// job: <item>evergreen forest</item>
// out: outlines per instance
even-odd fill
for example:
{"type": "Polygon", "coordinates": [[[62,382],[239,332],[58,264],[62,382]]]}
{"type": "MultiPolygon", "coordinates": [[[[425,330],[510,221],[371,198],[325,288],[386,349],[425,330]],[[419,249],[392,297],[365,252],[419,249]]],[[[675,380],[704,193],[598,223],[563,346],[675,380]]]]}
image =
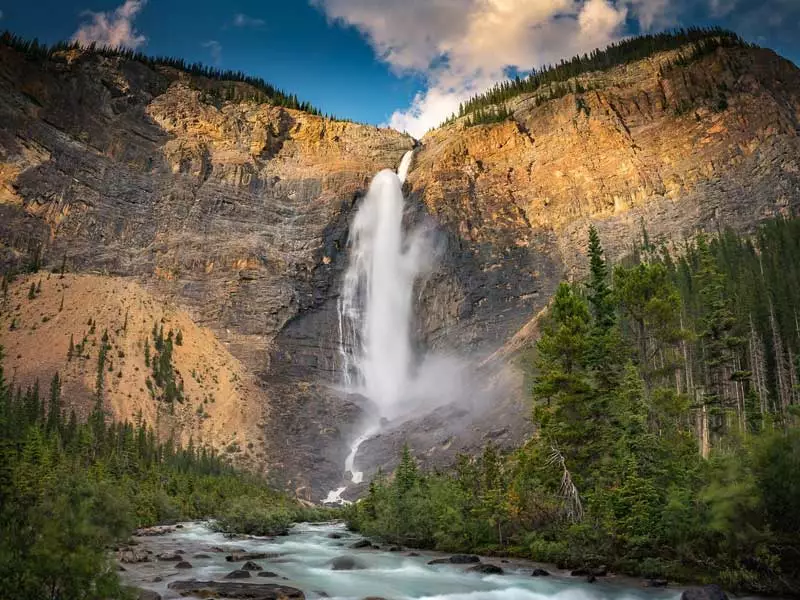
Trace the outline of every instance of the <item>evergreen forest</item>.
{"type": "Polygon", "coordinates": [[[299,110],[315,115],[322,115],[321,111],[308,102],[299,100],[296,94],[291,94],[277,88],[261,78],[248,75],[240,71],[224,70],[199,63],[187,63],[184,59],[161,56],[153,57],[132,49],[100,46],[93,44],[84,48],[77,42],[68,42],[64,41],[51,45],[42,44],[36,39],[28,40],[5,30],[0,36],[0,46],[11,48],[25,55],[28,60],[41,62],[58,59],[59,55],[68,51],[81,49],[90,53],[100,56],[138,62],[152,68],[166,67],[178,70],[197,78],[206,78],[212,85],[205,85],[201,87],[209,99],[220,101],[268,103],[274,105],[299,110]]]}
{"type": "Polygon", "coordinates": [[[712,581],[736,590],[760,593],[786,593],[797,589],[800,577],[800,403],[800,220],[770,220],[750,237],[729,232],[699,236],[677,249],[650,242],[645,233],[628,259],[612,265],[605,257],[598,231],[589,229],[589,274],[584,282],[562,283],[543,320],[540,337],[525,361],[531,366],[532,416],[537,432],[523,447],[505,454],[489,444],[478,458],[462,457],[451,472],[423,472],[407,447],[393,478],[378,474],[363,501],[348,510],[349,525],[362,532],[398,543],[441,550],[512,554],[571,568],[608,568],[633,575],[677,581],[712,581]]]}
{"type": "Polygon", "coordinates": [[[114,545],[127,539],[136,527],[201,518],[217,518],[216,525],[221,531],[267,534],[283,531],[295,520],[310,520],[330,517],[326,511],[302,507],[268,487],[262,479],[237,471],[213,451],[191,444],[183,448],[171,439],[159,442],[153,430],[143,423],[115,423],[104,414],[101,394],[87,422],[80,422],[61,394],[61,382],[55,373],[47,391],[39,389],[39,382],[24,390],[11,384],[4,375],[0,359],[0,598],[24,598],[57,600],[122,598],[128,593],[122,587],[110,552],[114,545]]]}
{"type": "Polygon", "coordinates": [[[446,123],[465,116],[467,126],[500,122],[512,115],[504,104],[519,95],[536,93],[535,102],[537,106],[549,101],[563,97],[570,93],[581,94],[591,90],[579,80],[570,81],[588,73],[605,71],[641,60],[660,52],[683,50],[673,66],[684,66],[723,47],[751,47],[738,34],[717,27],[703,28],[695,27],[659,33],[634,36],[611,45],[604,49],[596,49],[589,53],[562,60],[557,65],[546,65],[538,69],[532,69],[526,77],[518,76],[500,83],[460,104],[458,112],[450,117],[446,123]]]}

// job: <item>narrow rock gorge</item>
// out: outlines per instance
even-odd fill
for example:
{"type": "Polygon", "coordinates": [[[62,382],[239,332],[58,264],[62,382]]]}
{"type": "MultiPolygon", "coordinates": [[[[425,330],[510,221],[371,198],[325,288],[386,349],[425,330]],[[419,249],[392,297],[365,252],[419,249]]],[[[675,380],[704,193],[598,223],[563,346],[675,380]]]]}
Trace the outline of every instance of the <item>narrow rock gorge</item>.
{"type": "MultiPolygon", "coordinates": [[[[587,225],[594,223],[611,258],[623,257],[646,229],[650,241],[676,245],[699,229],[751,230],[762,218],[796,213],[800,193],[800,70],[770,50],[724,47],[683,65],[672,51],[607,71],[579,76],[581,91],[541,103],[533,93],[511,101],[512,117],[498,124],[469,126],[461,119],[442,126],[418,141],[392,130],[328,119],[264,103],[220,101],[217,82],[171,68],[73,49],[43,61],[30,60],[10,47],[0,46],[0,267],[24,270],[31,266],[129,283],[162,305],[216,339],[203,346],[211,358],[229,354],[247,398],[247,414],[213,410],[208,424],[192,429],[195,439],[231,451],[306,499],[319,500],[343,478],[342,467],[363,405],[338,391],[340,367],[337,301],[345,265],[349,225],[372,176],[382,168],[396,168],[406,150],[417,148],[406,184],[409,223],[431,220],[437,229],[442,250],[437,269],[419,284],[415,342],[420,348],[457,349],[483,368],[492,403],[477,412],[453,405],[366,442],[357,458],[367,477],[379,466],[390,467],[405,439],[431,464],[442,464],[491,440],[507,446],[529,435],[523,369],[515,358],[536,335],[536,319],[562,278],[583,272],[587,225]],[[221,432],[214,433],[215,413],[229,417],[221,432]]],[[[0,319],[0,344],[16,343],[19,381],[37,378],[36,345],[19,343],[20,330],[10,326],[21,310],[7,300],[0,319]]],[[[134,418],[142,406],[118,394],[106,407],[120,418],[134,418]]],[[[187,398],[187,413],[203,407],[201,391],[187,398]]],[[[93,402],[90,391],[76,388],[72,402],[93,402]]],[[[125,347],[129,355],[142,349],[133,339],[125,347]]],[[[187,427],[177,418],[170,428],[187,427]]]]}

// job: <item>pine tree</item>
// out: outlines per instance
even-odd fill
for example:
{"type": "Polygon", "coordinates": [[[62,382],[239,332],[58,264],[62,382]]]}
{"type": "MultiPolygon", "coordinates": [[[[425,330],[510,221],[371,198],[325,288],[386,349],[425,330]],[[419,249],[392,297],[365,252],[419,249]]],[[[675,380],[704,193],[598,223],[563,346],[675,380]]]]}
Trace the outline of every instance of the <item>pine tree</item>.
{"type": "Polygon", "coordinates": [[[57,371],[51,380],[49,404],[47,414],[47,423],[46,430],[49,432],[54,432],[59,430],[61,425],[61,383],[57,371]]]}
{"type": "Polygon", "coordinates": [[[395,478],[397,489],[401,496],[409,492],[417,483],[418,477],[417,463],[413,457],[407,444],[404,444],[399,465],[395,473],[395,478]]]}
{"type": "Polygon", "coordinates": [[[592,224],[589,229],[589,242],[588,253],[590,268],[590,276],[588,286],[588,297],[598,334],[603,335],[613,327],[615,322],[614,307],[611,301],[611,290],[609,286],[609,270],[596,228],[592,224]]]}

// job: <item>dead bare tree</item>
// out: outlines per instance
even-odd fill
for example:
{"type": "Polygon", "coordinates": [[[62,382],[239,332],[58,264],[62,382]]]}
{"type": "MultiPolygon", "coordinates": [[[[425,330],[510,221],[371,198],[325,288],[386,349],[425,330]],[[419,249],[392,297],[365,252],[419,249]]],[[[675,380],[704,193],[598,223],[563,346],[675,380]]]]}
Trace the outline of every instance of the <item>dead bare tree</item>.
{"type": "Polygon", "coordinates": [[[564,513],[567,519],[573,522],[580,522],[583,517],[583,510],[579,492],[572,479],[570,471],[567,469],[563,455],[557,447],[555,443],[551,442],[551,452],[547,461],[548,466],[556,466],[562,470],[562,479],[559,494],[564,503],[564,513]]]}

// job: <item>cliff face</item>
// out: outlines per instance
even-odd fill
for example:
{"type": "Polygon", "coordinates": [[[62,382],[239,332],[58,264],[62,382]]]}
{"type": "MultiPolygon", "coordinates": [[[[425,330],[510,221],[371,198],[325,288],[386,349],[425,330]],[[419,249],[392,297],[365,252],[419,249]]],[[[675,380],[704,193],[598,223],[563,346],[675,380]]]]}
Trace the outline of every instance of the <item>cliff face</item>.
{"type": "MultiPolygon", "coordinates": [[[[679,53],[666,53],[604,73],[581,76],[581,88],[593,90],[537,105],[534,95],[520,96],[511,103],[513,121],[469,127],[457,122],[427,134],[408,179],[412,194],[454,238],[472,269],[450,256],[443,266],[440,279],[450,283],[426,289],[423,330],[432,344],[452,348],[479,348],[481,356],[499,347],[491,359],[508,358],[535,339],[538,315],[561,276],[576,277],[584,270],[588,226],[593,222],[611,259],[626,255],[645,230],[652,242],[678,246],[701,228],[712,232],[728,227],[747,231],[768,216],[796,214],[800,201],[800,70],[768,50],[722,49],[687,66],[673,66],[679,53]]],[[[410,423],[366,444],[360,456],[373,466],[391,467],[406,439],[431,463],[448,463],[458,451],[476,452],[490,439],[502,444],[517,441],[530,430],[523,423],[530,410],[522,395],[511,393],[496,398],[487,413],[475,419],[456,410],[410,423]]]]}
{"type": "MultiPolygon", "coordinates": [[[[75,53],[43,63],[28,61],[12,50],[0,47],[0,263],[22,265],[38,255],[45,266],[58,266],[66,254],[68,269],[136,279],[161,301],[183,308],[199,326],[207,326],[260,383],[260,402],[270,409],[263,425],[268,463],[276,477],[307,497],[319,498],[338,482],[360,403],[333,392],[339,366],[336,300],[346,257],[348,223],[374,172],[395,166],[415,141],[394,131],[328,120],[264,104],[215,102],[209,91],[215,84],[165,67],[151,68],[136,62],[75,53]]],[[[581,77],[586,92],[537,105],[532,96],[513,100],[513,121],[467,128],[457,122],[427,134],[417,151],[406,185],[410,206],[408,220],[434,219],[445,247],[437,271],[420,285],[416,343],[421,347],[468,352],[506,392],[479,418],[453,407],[375,439],[358,458],[368,470],[390,462],[394,449],[406,438],[432,462],[444,462],[457,451],[478,448],[488,439],[510,444],[526,434],[526,407],[518,372],[506,381],[488,358],[509,355],[536,335],[534,321],[564,274],[580,273],[588,223],[595,223],[611,258],[623,254],[645,226],[651,238],[677,243],[699,228],[752,228],[761,218],[794,211],[800,201],[800,74],[795,66],[766,50],[722,49],[687,66],[669,66],[676,56],[667,53],[614,70],[581,77]]]]}

